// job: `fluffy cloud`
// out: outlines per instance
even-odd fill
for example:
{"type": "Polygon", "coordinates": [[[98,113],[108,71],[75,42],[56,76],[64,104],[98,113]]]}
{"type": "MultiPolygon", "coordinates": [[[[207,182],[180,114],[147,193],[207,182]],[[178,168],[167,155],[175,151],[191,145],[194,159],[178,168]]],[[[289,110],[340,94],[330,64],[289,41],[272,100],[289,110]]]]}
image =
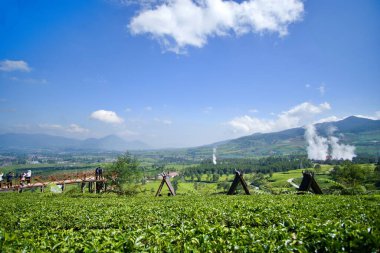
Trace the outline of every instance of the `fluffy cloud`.
{"type": "Polygon", "coordinates": [[[294,107],[287,111],[285,111],[278,115],[276,119],[273,120],[261,119],[245,115],[245,116],[235,118],[227,123],[237,132],[251,133],[260,132],[264,133],[269,132],[278,131],[290,128],[298,127],[306,123],[311,120],[314,115],[320,114],[332,108],[327,102],[317,105],[305,102],[294,107]]]}
{"type": "Polygon", "coordinates": [[[21,60],[17,61],[9,60],[2,60],[4,61],[0,61],[0,71],[10,72],[15,71],[31,72],[31,68],[28,66],[27,62],[21,60]]]}
{"type": "Polygon", "coordinates": [[[289,24],[301,20],[303,14],[304,8],[303,4],[301,0],[250,0],[241,2],[217,0],[165,0],[162,4],[149,9],[144,9],[130,21],[129,28],[132,34],[151,34],[154,38],[159,40],[166,49],[180,54],[187,46],[202,47],[207,43],[208,37],[221,36],[226,36],[232,33],[240,35],[252,32],[253,33],[273,32],[278,34],[284,36],[288,33],[287,28],[289,24]]]}
{"type": "Polygon", "coordinates": [[[119,124],[123,122],[124,120],[115,113],[116,112],[103,110],[99,110],[94,112],[90,115],[90,118],[94,119],[108,123],[119,124]]]}

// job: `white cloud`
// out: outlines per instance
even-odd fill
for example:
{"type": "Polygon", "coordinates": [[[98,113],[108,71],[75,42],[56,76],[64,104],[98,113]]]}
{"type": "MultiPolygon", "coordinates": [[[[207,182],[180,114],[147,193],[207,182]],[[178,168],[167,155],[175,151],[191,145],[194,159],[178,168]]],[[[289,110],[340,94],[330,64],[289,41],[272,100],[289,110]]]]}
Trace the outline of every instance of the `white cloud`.
{"type": "Polygon", "coordinates": [[[322,123],[329,122],[333,122],[338,121],[343,119],[344,118],[340,118],[336,116],[328,116],[330,117],[323,118],[313,122],[313,124],[322,123]]]}
{"type": "Polygon", "coordinates": [[[127,129],[123,129],[125,130],[118,132],[118,135],[122,137],[127,138],[132,136],[136,136],[140,134],[138,133],[127,129]]]}
{"type": "Polygon", "coordinates": [[[94,112],[89,116],[93,119],[94,119],[108,123],[121,124],[124,120],[115,113],[116,112],[103,110],[99,110],[94,112]]]}
{"type": "Polygon", "coordinates": [[[0,61],[0,71],[10,72],[15,71],[31,72],[31,68],[28,65],[28,63],[22,60],[15,61],[13,60],[2,60],[4,61],[0,61]]]}
{"type": "Polygon", "coordinates": [[[173,122],[172,121],[167,119],[162,119],[156,118],[154,119],[157,123],[158,122],[165,125],[171,125],[173,122]]]}
{"type": "Polygon", "coordinates": [[[250,109],[249,112],[252,113],[258,113],[259,111],[258,110],[253,108],[254,109],[250,109]]]}
{"type": "Polygon", "coordinates": [[[70,124],[70,125],[66,127],[59,124],[39,124],[38,127],[43,129],[46,130],[50,130],[54,131],[71,133],[78,134],[88,133],[89,131],[89,130],[80,126],[76,124],[70,124]]]}
{"type": "Polygon", "coordinates": [[[285,36],[288,32],[288,25],[302,19],[304,8],[303,4],[301,0],[250,0],[241,2],[217,0],[166,0],[159,5],[149,9],[144,9],[130,21],[129,28],[132,34],[142,34],[146,33],[150,35],[161,42],[165,49],[178,53],[183,52],[187,46],[191,46],[201,48],[206,44],[209,37],[222,36],[226,36],[234,33],[238,35],[249,33],[257,33],[270,32],[277,33],[281,36],[285,36]]]}
{"type": "Polygon", "coordinates": [[[10,80],[17,82],[21,82],[31,84],[46,84],[49,82],[46,79],[42,78],[43,79],[27,78],[22,78],[14,77],[10,77],[10,80]]]}
{"type": "Polygon", "coordinates": [[[318,89],[318,90],[322,96],[324,95],[326,91],[325,86],[324,84],[323,84],[319,86],[318,89]]]}
{"type": "Polygon", "coordinates": [[[65,128],[61,125],[57,124],[39,124],[38,126],[41,128],[49,130],[61,130],[65,128]]]}
{"type": "Polygon", "coordinates": [[[363,118],[367,119],[376,120],[378,119],[375,114],[375,116],[362,115],[358,114],[359,115],[353,115],[356,117],[363,118]]]}
{"type": "Polygon", "coordinates": [[[233,127],[234,131],[239,131],[247,133],[262,132],[268,132],[272,131],[275,127],[274,126],[275,122],[271,120],[264,120],[252,117],[245,115],[246,116],[238,117],[228,122],[229,125],[233,127]]]}
{"type": "Polygon", "coordinates": [[[211,112],[213,109],[213,107],[209,106],[207,107],[206,107],[203,109],[203,113],[207,113],[206,114],[211,112]]]}
{"type": "Polygon", "coordinates": [[[294,107],[287,111],[285,111],[278,115],[276,119],[272,120],[265,119],[261,119],[245,115],[241,117],[237,117],[227,123],[233,128],[235,132],[241,132],[248,133],[263,132],[261,133],[277,131],[301,126],[309,122],[315,115],[320,114],[332,108],[327,102],[317,105],[305,102],[294,107]]]}
{"type": "Polygon", "coordinates": [[[380,111],[376,111],[375,114],[376,119],[380,119],[380,111]]]}
{"type": "Polygon", "coordinates": [[[89,131],[89,130],[82,127],[76,124],[70,124],[66,129],[67,132],[72,133],[88,133],[89,131]]]}

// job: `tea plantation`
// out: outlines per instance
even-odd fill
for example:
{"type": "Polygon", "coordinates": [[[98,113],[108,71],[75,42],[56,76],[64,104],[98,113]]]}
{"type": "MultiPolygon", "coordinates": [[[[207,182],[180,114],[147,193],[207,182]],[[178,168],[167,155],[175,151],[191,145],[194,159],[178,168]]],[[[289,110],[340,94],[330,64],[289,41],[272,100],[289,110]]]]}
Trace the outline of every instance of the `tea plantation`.
{"type": "Polygon", "coordinates": [[[111,195],[59,195],[28,193],[19,194],[8,193],[0,195],[0,252],[378,252],[380,245],[380,196],[331,196],[297,195],[206,196],[146,197],[122,197],[111,195]]]}

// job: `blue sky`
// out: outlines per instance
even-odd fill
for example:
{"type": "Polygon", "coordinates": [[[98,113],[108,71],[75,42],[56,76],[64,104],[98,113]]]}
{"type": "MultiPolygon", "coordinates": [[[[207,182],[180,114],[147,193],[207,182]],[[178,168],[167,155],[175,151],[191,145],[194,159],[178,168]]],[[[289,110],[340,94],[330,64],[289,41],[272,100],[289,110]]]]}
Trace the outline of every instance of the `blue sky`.
{"type": "Polygon", "coordinates": [[[369,1],[324,0],[316,1],[284,0],[268,0],[232,1],[210,0],[194,2],[190,0],[159,1],[77,0],[60,1],[56,0],[2,0],[0,4],[0,132],[46,133],[75,138],[99,137],[114,134],[129,140],[141,140],[154,147],[179,147],[200,145],[259,132],[271,132],[323,120],[335,120],[351,115],[361,115],[373,118],[380,118],[380,1],[369,1]]]}

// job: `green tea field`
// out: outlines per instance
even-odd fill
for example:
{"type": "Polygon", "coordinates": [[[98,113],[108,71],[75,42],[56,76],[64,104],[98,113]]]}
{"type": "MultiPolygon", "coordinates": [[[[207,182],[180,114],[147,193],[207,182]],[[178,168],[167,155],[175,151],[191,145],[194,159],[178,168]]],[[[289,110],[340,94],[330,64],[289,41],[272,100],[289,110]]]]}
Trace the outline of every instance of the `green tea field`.
{"type": "Polygon", "coordinates": [[[208,196],[183,196],[154,198],[145,196],[133,197],[118,196],[107,194],[100,195],[78,194],[53,195],[49,193],[38,194],[34,193],[7,193],[0,196],[0,252],[377,252],[380,247],[380,196],[340,196],[292,195],[269,195],[231,196],[220,195],[208,196]]]}

